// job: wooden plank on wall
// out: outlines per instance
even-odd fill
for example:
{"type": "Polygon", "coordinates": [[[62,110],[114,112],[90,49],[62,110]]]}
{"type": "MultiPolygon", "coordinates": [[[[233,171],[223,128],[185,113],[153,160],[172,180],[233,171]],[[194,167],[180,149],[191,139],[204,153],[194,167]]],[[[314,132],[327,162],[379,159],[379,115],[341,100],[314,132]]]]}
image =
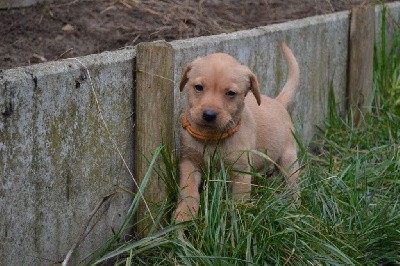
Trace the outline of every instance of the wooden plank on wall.
{"type": "Polygon", "coordinates": [[[348,93],[348,104],[351,111],[353,122],[357,125],[367,112],[370,111],[372,102],[373,82],[373,64],[374,42],[375,11],[373,5],[367,5],[365,6],[353,7],[351,11],[350,33],[349,44],[349,60],[348,93]]]}
{"type": "MultiPolygon", "coordinates": [[[[162,145],[168,145],[172,147],[174,139],[173,136],[174,124],[173,113],[174,103],[173,60],[174,56],[172,47],[167,42],[155,42],[151,43],[145,43],[137,45],[136,70],[136,104],[135,108],[136,118],[136,166],[135,175],[138,181],[142,181],[149,167],[149,161],[156,149],[162,145]]],[[[147,204],[141,202],[137,214],[137,220],[141,221],[136,228],[139,236],[145,236],[154,223],[149,215],[149,208],[154,219],[157,213],[157,209],[160,203],[166,200],[167,196],[166,188],[164,183],[153,170],[151,178],[143,193],[147,204]],[[148,217],[143,221],[144,217],[148,217]]],[[[157,163],[157,167],[163,164],[157,163]]]]}

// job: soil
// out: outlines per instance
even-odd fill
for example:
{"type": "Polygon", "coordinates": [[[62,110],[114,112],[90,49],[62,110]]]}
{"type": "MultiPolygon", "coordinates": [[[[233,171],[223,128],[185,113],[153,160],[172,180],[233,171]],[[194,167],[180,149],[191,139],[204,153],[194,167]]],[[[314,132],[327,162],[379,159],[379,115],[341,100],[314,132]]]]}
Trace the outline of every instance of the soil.
{"type": "Polygon", "coordinates": [[[311,16],[346,10],[356,5],[363,5],[379,1],[373,0],[248,0],[242,1],[232,0],[100,0],[59,0],[46,2],[27,8],[0,10],[0,70],[65,58],[81,56],[135,45],[140,42],[152,41],[163,39],[168,41],[229,32],[311,16]]]}

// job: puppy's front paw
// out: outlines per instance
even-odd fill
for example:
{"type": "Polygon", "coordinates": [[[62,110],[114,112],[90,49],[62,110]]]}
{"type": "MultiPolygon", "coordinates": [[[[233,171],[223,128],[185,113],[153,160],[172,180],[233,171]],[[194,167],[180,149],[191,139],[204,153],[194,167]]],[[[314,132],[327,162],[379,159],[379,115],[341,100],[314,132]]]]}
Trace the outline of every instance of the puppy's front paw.
{"type": "Polygon", "coordinates": [[[199,205],[197,201],[193,199],[189,200],[188,198],[186,201],[181,201],[178,206],[175,212],[173,217],[176,222],[183,222],[187,221],[192,220],[192,217],[197,217],[198,213],[199,205]]]}

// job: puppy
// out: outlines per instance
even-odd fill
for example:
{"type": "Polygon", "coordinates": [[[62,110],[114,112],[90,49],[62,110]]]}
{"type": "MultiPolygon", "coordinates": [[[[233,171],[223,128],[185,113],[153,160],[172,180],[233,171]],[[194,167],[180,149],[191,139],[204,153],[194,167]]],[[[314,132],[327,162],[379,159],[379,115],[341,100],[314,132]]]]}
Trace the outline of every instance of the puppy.
{"type": "MultiPolygon", "coordinates": [[[[297,189],[298,171],[296,143],[292,133],[293,127],[290,117],[286,109],[292,100],[299,81],[299,68],[296,59],[286,44],[282,42],[281,47],[288,65],[288,79],[280,94],[274,99],[260,94],[259,84],[256,77],[248,67],[240,64],[229,55],[221,53],[212,54],[195,60],[186,67],[180,82],[180,90],[186,92],[187,100],[187,107],[183,114],[181,134],[180,185],[181,193],[178,198],[178,206],[174,214],[175,220],[179,222],[186,221],[197,216],[200,202],[199,187],[202,179],[201,166],[205,158],[212,156],[213,152],[217,149],[227,164],[235,164],[235,168],[245,172],[250,170],[248,155],[242,151],[256,150],[267,153],[268,157],[285,171],[287,185],[294,190],[294,196],[298,198],[297,189]]],[[[232,198],[237,199],[249,199],[251,190],[251,175],[235,173],[232,179],[232,198]]],[[[265,160],[259,156],[252,155],[252,166],[261,172],[265,167],[265,160]]]]}

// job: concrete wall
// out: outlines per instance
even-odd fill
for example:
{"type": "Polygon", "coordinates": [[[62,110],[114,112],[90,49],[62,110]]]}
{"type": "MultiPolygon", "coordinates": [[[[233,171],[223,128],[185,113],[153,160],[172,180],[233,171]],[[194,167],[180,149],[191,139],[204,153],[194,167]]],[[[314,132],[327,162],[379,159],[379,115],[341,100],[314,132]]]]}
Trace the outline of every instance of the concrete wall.
{"type": "MultiPolygon", "coordinates": [[[[77,60],[67,60],[8,70],[0,73],[0,251],[0,265],[39,265],[50,264],[63,258],[79,236],[91,212],[102,198],[115,191],[123,192],[117,186],[133,190],[132,179],[115,149],[102,123],[86,70],[77,60]]],[[[124,50],[79,58],[88,69],[106,122],[117,145],[132,171],[133,165],[133,132],[134,50],[124,50]]],[[[94,221],[96,225],[78,250],[78,259],[85,258],[112,235],[112,228],[117,229],[132,200],[127,192],[118,194],[100,210],[101,215],[94,221]]]]}
{"type": "Polygon", "coordinates": [[[23,7],[27,7],[35,4],[38,3],[46,1],[47,0],[0,0],[0,9],[14,8],[23,7]]]}

